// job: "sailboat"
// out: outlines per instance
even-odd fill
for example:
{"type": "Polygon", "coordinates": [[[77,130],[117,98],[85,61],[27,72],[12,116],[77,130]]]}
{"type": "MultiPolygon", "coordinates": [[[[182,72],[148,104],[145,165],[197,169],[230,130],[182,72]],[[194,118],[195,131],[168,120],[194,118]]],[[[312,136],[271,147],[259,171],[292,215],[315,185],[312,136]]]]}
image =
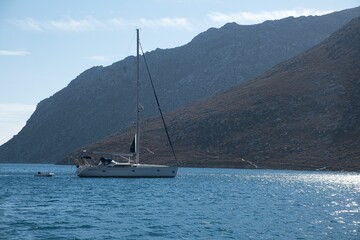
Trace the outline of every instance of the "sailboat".
{"type": "MultiPolygon", "coordinates": [[[[92,164],[90,156],[84,156],[82,159],[82,164],[77,166],[76,174],[80,177],[109,177],[132,178],[173,178],[177,175],[178,166],[172,166],[148,164],[140,164],[140,149],[139,145],[140,143],[139,139],[140,133],[140,122],[139,113],[142,107],[139,101],[139,67],[140,57],[139,51],[140,47],[139,34],[139,29],[136,30],[137,36],[137,65],[136,94],[136,131],[133,143],[131,149],[131,153],[111,153],[111,155],[119,156],[124,159],[127,159],[127,162],[121,162],[111,159],[102,157],[97,164],[92,164]]],[[[173,151],[175,160],[177,159],[171,143],[166,126],[165,121],[163,121],[170,145],[173,151]]],[[[157,97],[156,98],[162,119],[164,120],[157,97]]],[[[152,80],[150,75],[151,84],[153,85],[152,80]]],[[[155,95],[156,96],[155,88],[153,88],[155,95]]],[[[144,59],[147,67],[147,65],[145,58],[144,59]]]]}

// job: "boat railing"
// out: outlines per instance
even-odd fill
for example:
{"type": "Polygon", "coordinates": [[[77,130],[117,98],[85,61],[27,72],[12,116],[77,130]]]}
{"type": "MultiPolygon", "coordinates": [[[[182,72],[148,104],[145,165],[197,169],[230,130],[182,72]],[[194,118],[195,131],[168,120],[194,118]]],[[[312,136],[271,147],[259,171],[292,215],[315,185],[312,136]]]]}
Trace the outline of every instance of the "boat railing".
{"type": "Polygon", "coordinates": [[[105,156],[107,155],[112,157],[113,158],[115,157],[117,159],[113,159],[115,160],[119,162],[121,160],[125,160],[127,162],[132,162],[135,157],[135,153],[126,153],[110,152],[93,152],[94,154],[99,155],[105,156]]]}

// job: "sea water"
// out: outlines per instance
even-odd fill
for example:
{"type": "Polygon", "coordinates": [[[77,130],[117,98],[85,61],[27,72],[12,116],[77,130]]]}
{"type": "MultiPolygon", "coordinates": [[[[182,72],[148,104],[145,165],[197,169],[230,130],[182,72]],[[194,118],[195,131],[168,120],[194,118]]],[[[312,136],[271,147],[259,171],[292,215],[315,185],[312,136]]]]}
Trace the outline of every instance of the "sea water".
{"type": "Polygon", "coordinates": [[[0,164],[0,239],[360,239],[360,175],[355,173],[260,170],[180,168],[175,179],[130,179],[108,178],[80,178],[74,175],[75,167],[71,166],[11,164],[0,164]],[[56,174],[52,177],[33,177],[39,171],[51,171],[56,174]]]}

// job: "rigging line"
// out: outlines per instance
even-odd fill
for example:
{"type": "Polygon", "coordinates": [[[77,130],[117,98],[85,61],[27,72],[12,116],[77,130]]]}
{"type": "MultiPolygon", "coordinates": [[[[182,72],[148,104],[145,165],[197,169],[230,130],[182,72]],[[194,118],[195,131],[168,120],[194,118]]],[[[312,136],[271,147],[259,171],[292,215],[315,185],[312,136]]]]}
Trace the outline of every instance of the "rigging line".
{"type": "Polygon", "coordinates": [[[153,82],[148,65],[143,50],[141,43],[140,42],[140,47],[145,64],[150,80],[153,91],[158,107],[158,109],[160,113],[163,123],[165,130],[170,146],[172,150],[172,152],[177,163],[179,166],[179,162],[177,158],[171,141],[163,115],[158,98],[156,92],[153,82]]]}

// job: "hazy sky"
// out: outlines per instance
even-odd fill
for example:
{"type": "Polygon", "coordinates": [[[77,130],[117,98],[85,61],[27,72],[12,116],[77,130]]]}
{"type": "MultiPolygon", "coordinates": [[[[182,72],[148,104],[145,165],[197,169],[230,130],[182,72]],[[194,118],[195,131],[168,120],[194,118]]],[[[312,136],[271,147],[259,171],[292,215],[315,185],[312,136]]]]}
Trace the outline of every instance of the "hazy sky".
{"type": "Polygon", "coordinates": [[[204,31],[211,27],[220,27],[228,22],[236,22],[240,24],[252,24],[262,22],[266,20],[283,18],[288,16],[317,15],[359,6],[360,0],[283,0],[265,1],[255,0],[251,1],[235,0],[127,0],[104,0],[100,1],[82,0],[0,0],[0,145],[19,132],[35,109],[37,102],[52,95],[63,88],[80,73],[93,66],[100,65],[105,66],[122,59],[129,55],[135,55],[135,28],[141,28],[141,43],[146,52],[158,48],[171,48],[185,44],[199,33],[204,31]]]}

